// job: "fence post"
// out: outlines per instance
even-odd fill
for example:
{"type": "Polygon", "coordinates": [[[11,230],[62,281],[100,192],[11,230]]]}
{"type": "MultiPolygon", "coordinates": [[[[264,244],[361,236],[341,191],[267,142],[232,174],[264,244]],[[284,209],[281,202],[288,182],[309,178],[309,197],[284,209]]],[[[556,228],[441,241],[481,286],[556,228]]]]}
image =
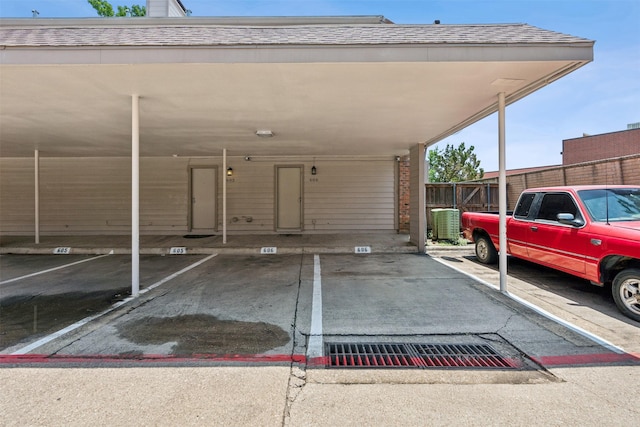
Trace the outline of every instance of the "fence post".
{"type": "Polygon", "coordinates": [[[456,183],[454,182],[452,187],[453,197],[453,209],[456,209],[457,207],[457,196],[456,187],[456,183]]]}
{"type": "Polygon", "coordinates": [[[486,194],[487,204],[487,211],[491,211],[491,188],[490,183],[487,183],[487,190],[486,194]]]}

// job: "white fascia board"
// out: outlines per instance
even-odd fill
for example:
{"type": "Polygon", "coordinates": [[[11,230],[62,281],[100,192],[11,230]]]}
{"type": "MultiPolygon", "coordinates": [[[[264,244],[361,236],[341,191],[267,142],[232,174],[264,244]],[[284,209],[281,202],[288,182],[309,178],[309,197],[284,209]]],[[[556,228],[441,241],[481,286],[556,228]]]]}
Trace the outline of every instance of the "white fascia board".
{"type": "Polygon", "coordinates": [[[471,62],[582,61],[589,62],[593,60],[593,43],[586,42],[566,45],[450,45],[442,46],[426,45],[318,46],[254,46],[170,47],[84,47],[65,48],[61,47],[23,48],[6,47],[0,50],[0,63],[4,65],[129,64],[232,63],[364,63],[387,62],[471,62]]]}
{"type": "Polygon", "coordinates": [[[234,26],[244,25],[257,26],[321,25],[354,25],[393,24],[382,15],[344,15],[334,16],[328,15],[324,16],[230,16],[201,17],[195,16],[165,17],[116,17],[52,18],[0,18],[0,27],[30,28],[37,27],[94,27],[107,26],[112,27],[117,26],[121,27],[142,26],[192,26],[196,25],[209,26],[215,25],[234,26]]]}

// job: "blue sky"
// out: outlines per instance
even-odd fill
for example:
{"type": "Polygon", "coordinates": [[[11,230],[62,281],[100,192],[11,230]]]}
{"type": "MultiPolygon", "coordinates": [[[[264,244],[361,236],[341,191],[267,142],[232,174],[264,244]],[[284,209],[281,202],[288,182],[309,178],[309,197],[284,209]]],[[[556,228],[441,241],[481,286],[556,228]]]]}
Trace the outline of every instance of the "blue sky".
{"type": "MultiPolygon", "coordinates": [[[[397,24],[431,23],[437,18],[444,24],[497,23],[524,23],[594,40],[594,62],[508,107],[506,113],[507,169],[561,164],[562,139],[626,130],[627,124],[640,122],[640,1],[634,0],[331,0],[182,0],[183,4],[197,16],[383,15],[397,24]]],[[[95,10],[84,0],[0,0],[0,17],[32,17],[32,9],[38,10],[41,17],[95,17],[95,10]]],[[[461,141],[473,146],[485,171],[498,170],[497,118],[495,114],[442,141],[437,146],[444,148],[447,143],[457,146],[461,141]]],[[[111,0],[112,5],[145,4],[145,0],[111,0]]]]}

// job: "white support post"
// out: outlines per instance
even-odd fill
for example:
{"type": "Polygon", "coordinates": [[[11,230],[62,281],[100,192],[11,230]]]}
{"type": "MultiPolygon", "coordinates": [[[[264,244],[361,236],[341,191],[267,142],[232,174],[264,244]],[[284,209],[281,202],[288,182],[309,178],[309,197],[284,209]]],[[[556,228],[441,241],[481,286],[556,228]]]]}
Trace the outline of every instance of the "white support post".
{"type": "Polygon", "coordinates": [[[131,233],[132,265],[132,286],[131,295],[135,297],[139,295],[139,279],[140,275],[139,262],[139,243],[140,239],[139,232],[139,155],[139,94],[132,94],[132,179],[131,198],[132,229],[131,233]]]}
{"type": "Polygon", "coordinates": [[[499,138],[499,248],[500,292],[507,293],[507,239],[506,222],[507,202],[506,179],[505,120],[505,93],[501,91],[498,95],[498,116],[499,138]]]}
{"type": "Polygon", "coordinates": [[[410,158],[410,241],[416,245],[419,252],[424,254],[426,249],[426,221],[425,184],[424,180],[425,174],[425,143],[418,143],[411,147],[409,152],[410,158]]]}
{"type": "Polygon", "coordinates": [[[223,216],[223,244],[227,244],[227,152],[226,147],[223,151],[223,216]]]}
{"type": "Polygon", "coordinates": [[[426,189],[424,177],[425,177],[425,168],[426,148],[424,143],[419,143],[417,146],[419,156],[416,156],[416,161],[419,167],[418,176],[423,179],[418,179],[419,188],[418,201],[420,211],[419,222],[419,235],[420,237],[418,247],[421,254],[426,254],[426,233],[427,229],[426,212],[426,189]]]}
{"type": "Polygon", "coordinates": [[[40,244],[40,204],[39,183],[40,169],[39,150],[35,150],[34,155],[34,179],[35,209],[35,244],[40,244]]]}

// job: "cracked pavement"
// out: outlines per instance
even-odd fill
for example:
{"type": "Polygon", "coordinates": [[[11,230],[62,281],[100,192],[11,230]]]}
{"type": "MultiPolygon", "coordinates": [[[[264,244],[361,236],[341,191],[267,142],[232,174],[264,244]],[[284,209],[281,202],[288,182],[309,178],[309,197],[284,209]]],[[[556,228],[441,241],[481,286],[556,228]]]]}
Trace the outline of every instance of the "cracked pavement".
{"type": "MultiPolygon", "coordinates": [[[[4,425],[126,425],[134,418],[148,425],[361,425],[365,424],[446,425],[527,424],[631,425],[639,412],[634,407],[620,404],[634,388],[639,366],[637,361],[619,359],[608,349],[427,256],[410,254],[337,255],[321,254],[322,338],[328,341],[357,342],[490,342],[501,352],[526,361],[526,368],[513,371],[329,369],[304,362],[311,328],[314,279],[314,256],[310,254],[258,256],[220,255],[75,330],[33,349],[25,359],[9,358],[25,341],[5,348],[0,371],[0,419],[4,425]],[[541,366],[536,361],[559,356],[579,359],[582,363],[541,366]],[[278,330],[289,336],[280,341],[278,330]],[[593,354],[601,358],[585,363],[593,354]]],[[[42,292],[45,283],[48,294],[96,291],[126,282],[127,260],[111,256],[4,286],[2,300],[42,292]]],[[[148,287],[200,257],[148,257],[142,287],[148,287]]],[[[11,274],[11,258],[2,255],[3,274],[11,274]]],[[[638,327],[624,323],[624,344],[638,327]]],[[[536,296],[547,291],[536,288],[536,296]]],[[[26,269],[18,262],[20,274],[26,269]]]]}

